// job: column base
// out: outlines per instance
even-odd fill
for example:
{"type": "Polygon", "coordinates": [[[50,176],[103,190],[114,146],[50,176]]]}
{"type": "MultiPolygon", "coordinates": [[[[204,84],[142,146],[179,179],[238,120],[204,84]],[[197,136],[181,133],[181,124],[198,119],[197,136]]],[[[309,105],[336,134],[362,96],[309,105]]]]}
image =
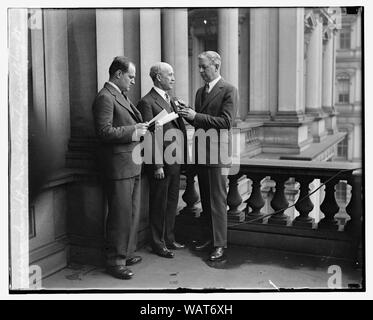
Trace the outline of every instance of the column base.
{"type": "Polygon", "coordinates": [[[273,216],[268,219],[268,224],[283,225],[287,225],[289,220],[289,218],[287,217],[280,217],[278,218],[274,216],[273,216]]]}
{"type": "Polygon", "coordinates": [[[303,228],[312,229],[313,227],[314,221],[315,220],[311,218],[307,219],[298,219],[296,218],[293,222],[293,226],[303,228]]]}
{"type": "Polygon", "coordinates": [[[244,211],[237,211],[239,212],[232,213],[228,212],[228,222],[235,223],[240,222],[244,222],[245,220],[245,215],[244,211]]]}
{"type": "Polygon", "coordinates": [[[307,148],[312,141],[308,134],[308,124],[310,120],[306,119],[303,115],[292,114],[288,113],[274,118],[275,121],[265,122],[263,127],[261,129],[260,135],[262,143],[262,151],[265,153],[292,154],[298,154],[307,148]]]}

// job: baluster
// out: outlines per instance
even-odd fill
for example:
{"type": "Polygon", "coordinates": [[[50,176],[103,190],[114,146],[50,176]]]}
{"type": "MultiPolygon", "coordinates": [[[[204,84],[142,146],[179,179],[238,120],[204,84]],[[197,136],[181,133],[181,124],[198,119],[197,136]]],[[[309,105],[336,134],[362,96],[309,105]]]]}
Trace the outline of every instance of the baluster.
{"type": "Polygon", "coordinates": [[[288,206],[288,202],[285,196],[284,187],[285,182],[287,178],[283,176],[275,176],[276,186],[276,190],[273,198],[271,202],[271,205],[274,210],[279,212],[271,216],[268,220],[268,224],[274,224],[287,225],[288,221],[288,217],[284,213],[285,210],[288,206]]]}
{"type": "Polygon", "coordinates": [[[265,204],[261,191],[261,181],[264,177],[261,175],[257,175],[253,174],[249,176],[252,180],[252,189],[250,197],[247,201],[246,214],[246,220],[251,221],[249,220],[258,219],[253,222],[262,223],[263,221],[262,217],[265,214],[261,212],[261,210],[265,204]],[[252,210],[249,214],[249,206],[252,210]]]}
{"type": "Polygon", "coordinates": [[[318,227],[319,229],[338,230],[338,222],[334,218],[335,214],[339,211],[339,207],[336,201],[335,196],[335,186],[337,182],[335,179],[333,179],[326,184],[325,192],[325,196],[324,200],[321,205],[320,208],[325,217],[319,222],[318,227]]]}
{"type": "Polygon", "coordinates": [[[232,222],[240,222],[244,221],[245,217],[245,215],[243,211],[238,209],[242,203],[242,198],[239,192],[238,187],[238,181],[241,175],[242,174],[236,174],[238,175],[233,175],[229,176],[229,188],[227,198],[227,203],[229,207],[228,216],[228,220],[232,222]]]}
{"type": "Polygon", "coordinates": [[[196,204],[198,203],[200,199],[198,193],[196,192],[195,185],[195,177],[196,173],[195,170],[189,168],[186,172],[186,187],[184,192],[182,196],[182,198],[186,204],[186,208],[185,206],[180,212],[182,214],[193,214],[196,218],[200,216],[200,211],[201,211],[197,206],[196,204]]]}
{"type": "Polygon", "coordinates": [[[360,237],[362,230],[361,228],[362,224],[362,206],[363,202],[362,193],[361,186],[362,188],[361,181],[361,174],[358,172],[354,172],[351,178],[348,179],[349,184],[352,186],[351,194],[351,198],[349,203],[346,207],[346,211],[350,217],[350,220],[346,224],[344,230],[352,235],[356,236],[356,239],[360,237]]]}
{"type": "Polygon", "coordinates": [[[301,176],[303,177],[299,177],[300,187],[300,192],[298,200],[295,206],[296,210],[299,212],[299,216],[295,218],[293,222],[293,226],[301,227],[306,228],[312,228],[314,222],[313,218],[309,217],[309,213],[313,210],[314,206],[309,196],[307,196],[310,192],[309,184],[315,179],[312,177],[305,177],[301,176]]]}

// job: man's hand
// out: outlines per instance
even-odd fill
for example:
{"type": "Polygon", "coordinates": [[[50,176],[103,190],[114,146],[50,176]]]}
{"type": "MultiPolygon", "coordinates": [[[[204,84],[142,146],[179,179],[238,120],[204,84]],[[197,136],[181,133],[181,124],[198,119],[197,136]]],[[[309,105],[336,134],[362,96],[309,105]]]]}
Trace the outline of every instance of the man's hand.
{"type": "Polygon", "coordinates": [[[139,123],[135,125],[134,140],[135,141],[139,141],[141,136],[144,136],[146,133],[148,129],[148,122],[144,122],[146,123],[139,123]]]}
{"type": "Polygon", "coordinates": [[[191,121],[195,118],[196,112],[192,109],[188,107],[182,109],[177,113],[181,116],[190,121],[191,121]]]}
{"type": "Polygon", "coordinates": [[[154,178],[158,180],[163,179],[165,178],[163,177],[165,177],[163,168],[162,167],[157,169],[154,172],[154,178]]]}

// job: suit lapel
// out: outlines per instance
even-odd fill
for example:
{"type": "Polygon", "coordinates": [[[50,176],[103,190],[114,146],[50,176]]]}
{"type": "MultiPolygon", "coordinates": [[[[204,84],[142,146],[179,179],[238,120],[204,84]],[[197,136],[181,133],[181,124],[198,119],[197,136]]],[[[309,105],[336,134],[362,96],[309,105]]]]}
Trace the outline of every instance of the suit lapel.
{"type": "Polygon", "coordinates": [[[155,102],[160,108],[165,109],[169,114],[172,111],[166,101],[152,88],[151,90],[151,94],[155,102]]]}
{"type": "MultiPolygon", "coordinates": [[[[176,114],[175,107],[173,104],[172,98],[170,96],[170,106],[154,89],[153,87],[151,90],[151,94],[155,102],[160,108],[165,109],[168,113],[175,112],[176,114]]],[[[178,122],[177,121],[178,118],[172,121],[179,129],[180,126],[178,122]]]]}
{"type": "MultiPolygon", "coordinates": [[[[219,93],[224,86],[224,84],[223,79],[220,79],[216,84],[211,91],[207,96],[199,112],[202,112],[206,107],[219,93]]],[[[202,92],[203,88],[200,91],[200,95],[199,99],[201,99],[202,92]]]]}
{"type": "Polygon", "coordinates": [[[140,112],[137,111],[137,109],[132,106],[131,105],[130,101],[127,101],[121,93],[120,93],[113,87],[110,84],[106,83],[105,82],[105,86],[115,98],[118,103],[130,112],[134,119],[141,122],[142,120],[142,118],[140,112]],[[138,113],[135,113],[135,109],[137,112],[138,113]]]}

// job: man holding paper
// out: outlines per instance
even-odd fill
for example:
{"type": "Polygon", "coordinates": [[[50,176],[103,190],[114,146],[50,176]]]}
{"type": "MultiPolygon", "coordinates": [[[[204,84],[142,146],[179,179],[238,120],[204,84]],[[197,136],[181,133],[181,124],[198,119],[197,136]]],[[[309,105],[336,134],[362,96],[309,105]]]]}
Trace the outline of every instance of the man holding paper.
{"type": "Polygon", "coordinates": [[[148,124],[144,122],[140,113],[127,97],[128,92],[135,83],[136,70],[135,65],[123,56],[115,57],[109,69],[109,80],[96,96],[93,105],[93,114],[96,132],[100,142],[98,153],[104,180],[104,188],[108,203],[108,212],[106,224],[106,238],[105,251],[107,272],[118,279],[131,279],[134,273],[126,267],[141,262],[142,258],[134,255],[136,247],[138,227],[140,215],[140,181],[141,166],[132,160],[132,151],[139,143],[140,138],[147,132],[148,124]]]}
{"type": "Polygon", "coordinates": [[[185,246],[175,241],[174,226],[179,194],[180,174],[180,164],[185,162],[186,138],[186,131],[184,123],[182,119],[178,117],[176,104],[178,104],[177,99],[169,97],[169,92],[173,87],[175,80],[173,69],[171,65],[163,62],[159,62],[152,66],[150,70],[150,77],[152,78],[154,86],[139,102],[137,106],[142,115],[144,121],[148,122],[150,130],[155,127],[153,137],[152,164],[145,165],[145,169],[149,178],[150,193],[149,206],[150,227],[151,231],[152,249],[157,255],[167,258],[174,258],[174,253],[170,250],[183,249],[185,246]],[[165,156],[171,149],[177,154],[182,155],[182,157],[169,157],[165,156]],[[171,137],[175,139],[167,139],[171,137]]]}

